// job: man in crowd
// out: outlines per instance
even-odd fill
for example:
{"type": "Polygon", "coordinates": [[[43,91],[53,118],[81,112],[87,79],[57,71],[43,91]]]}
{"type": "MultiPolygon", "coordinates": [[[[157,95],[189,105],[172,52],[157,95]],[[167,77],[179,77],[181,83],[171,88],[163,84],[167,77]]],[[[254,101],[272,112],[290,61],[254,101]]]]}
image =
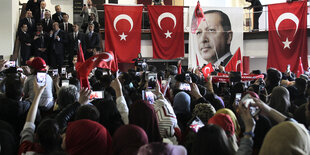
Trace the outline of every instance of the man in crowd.
{"type": "Polygon", "coordinates": [[[32,54],[31,55],[32,38],[29,32],[28,31],[28,27],[26,23],[25,23],[20,27],[20,31],[18,37],[19,35],[19,39],[21,44],[20,54],[21,52],[21,64],[24,65],[25,65],[27,60],[29,59],[32,54]]]}
{"type": "Polygon", "coordinates": [[[96,21],[99,21],[98,16],[97,8],[93,6],[92,1],[90,0],[87,1],[87,6],[85,5],[83,6],[82,11],[80,14],[81,17],[83,17],[83,20],[82,25],[86,23],[87,24],[90,19],[91,13],[94,13],[96,17],[96,21]]]}
{"type": "MultiPolygon", "coordinates": [[[[86,51],[85,34],[81,32],[79,32],[79,26],[76,24],[74,24],[73,27],[73,32],[68,35],[69,45],[70,46],[69,49],[69,60],[72,60],[74,55],[75,55],[79,54],[77,53],[79,49],[78,42],[79,41],[80,41],[82,46],[83,52],[87,52],[86,51]]],[[[72,65],[71,63],[70,65],[72,65]]]]}
{"type": "Polygon", "coordinates": [[[33,17],[32,15],[32,11],[27,11],[26,14],[25,18],[24,18],[19,21],[19,27],[20,27],[24,24],[26,24],[28,28],[28,31],[31,35],[34,31],[35,33],[35,28],[36,24],[35,26],[35,20],[31,17],[33,17]]]}
{"type": "Polygon", "coordinates": [[[86,38],[86,45],[87,51],[83,53],[85,53],[85,59],[87,59],[95,54],[97,50],[96,49],[100,47],[99,44],[100,43],[99,34],[95,32],[94,31],[94,26],[93,24],[89,24],[88,29],[89,27],[89,33],[87,33],[86,38]]]}
{"type": "Polygon", "coordinates": [[[26,7],[26,11],[30,11],[29,10],[33,13],[33,16],[35,21],[38,22],[40,21],[40,6],[41,0],[29,0],[27,3],[26,7]]]}
{"type": "Polygon", "coordinates": [[[63,23],[60,23],[59,28],[60,26],[60,29],[67,33],[72,33],[73,31],[72,24],[68,22],[69,18],[69,15],[68,14],[64,14],[63,17],[63,23]]]}
{"type": "Polygon", "coordinates": [[[94,32],[99,33],[99,25],[100,27],[99,23],[94,19],[96,19],[96,15],[93,13],[91,13],[89,20],[89,22],[88,23],[84,23],[81,27],[82,28],[84,33],[88,33],[89,31],[89,26],[88,28],[89,24],[93,24],[94,26],[94,32]]]}
{"type": "Polygon", "coordinates": [[[224,66],[228,63],[232,55],[230,51],[230,45],[232,40],[233,34],[230,21],[227,15],[221,11],[217,10],[211,10],[204,12],[205,17],[200,24],[196,32],[196,34],[198,41],[198,47],[199,53],[197,54],[205,60],[205,61],[210,62],[218,66],[222,61],[224,66]]]}
{"type": "Polygon", "coordinates": [[[50,48],[51,52],[49,54],[49,61],[50,65],[54,68],[59,68],[63,66],[64,60],[65,45],[67,42],[67,37],[64,31],[62,31],[59,27],[59,26],[58,22],[54,22],[53,25],[53,31],[50,32],[50,48]]]}
{"type": "Polygon", "coordinates": [[[45,12],[50,10],[46,9],[46,2],[45,1],[41,1],[40,6],[40,18],[37,20],[35,21],[39,21],[43,19],[44,19],[45,15],[45,12]]]}
{"type": "Polygon", "coordinates": [[[48,54],[48,44],[49,42],[48,33],[47,33],[43,31],[43,27],[41,23],[38,23],[37,26],[37,30],[35,34],[34,35],[33,47],[35,52],[35,56],[40,57],[46,62],[47,62],[48,54]]]}
{"type": "Polygon", "coordinates": [[[56,5],[55,8],[56,13],[52,15],[52,18],[54,22],[58,22],[59,24],[63,22],[63,15],[67,13],[61,12],[61,8],[60,5],[56,5]]]}
{"type": "Polygon", "coordinates": [[[55,22],[51,19],[51,15],[50,11],[45,11],[44,15],[44,19],[41,20],[41,22],[43,25],[43,31],[47,33],[50,33],[48,32],[52,31],[53,27],[53,22],[55,22]]]}

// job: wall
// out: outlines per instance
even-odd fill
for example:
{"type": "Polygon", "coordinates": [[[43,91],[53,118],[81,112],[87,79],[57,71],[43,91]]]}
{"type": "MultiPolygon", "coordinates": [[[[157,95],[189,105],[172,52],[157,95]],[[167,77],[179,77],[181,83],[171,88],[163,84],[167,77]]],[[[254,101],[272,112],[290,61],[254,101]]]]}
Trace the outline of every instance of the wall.
{"type": "Polygon", "coordinates": [[[13,52],[15,37],[17,27],[17,23],[19,15],[19,12],[18,0],[4,0],[6,1],[2,1],[0,7],[1,12],[0,16],[1,22],[0,35],[1,33],[0,40],[0,47],[1,47],[0,51],[0,55],[4,55],[4,59],[9,59],[10,56],[13,52]],[[12,18],[7,18],[10,17],[12,18]]]}

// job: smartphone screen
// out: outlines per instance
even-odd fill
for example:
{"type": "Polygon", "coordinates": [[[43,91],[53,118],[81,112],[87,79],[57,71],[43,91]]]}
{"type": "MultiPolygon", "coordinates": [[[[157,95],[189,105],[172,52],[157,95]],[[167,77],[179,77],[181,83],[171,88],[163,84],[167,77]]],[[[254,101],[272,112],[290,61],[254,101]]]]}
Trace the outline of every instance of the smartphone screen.
{"type": "Polygon", "coordinates": [[[63,67],[61,69],[61,74],[66,74],[66,69],[67,68],[63,67]]]}
{"type": "Polygon", "coordinates": [[[241,99],[241,93],[236,93],[235,98],[235,104],[238,105],[241,99]]]}
{"type": "Polygon", "coordinates": [[[104,98],[104,91],[93,91],[90,96],[90,99],[100,99],[104,98]]]}
{"type": "MultiPolygon", "coordinates": [[[[245,95],[243,98],[242,98],[240,102],[244,105],[245,108],[248,108],[249,107],[251,103],[255,103],[250,94],[245,95]]],[[[253,117],[257,115],[260,111],[261,110],[256,107],[250,107],[250,112],[253,117]]]]}
{"type": "Polygon", "coordinates": [[[179,88],[181,90],[187,91],[191,91],[191,89],[190,84],[186,83],[180,83],[179,88]]]}
{"type": "Polygon", "coordinates": [[[62,80],[62,85],[60,86],[69,86],[69,80],[62,80]]]}
{"type": "Polygon", "coordinates": [[[53,69],[52,72],[53,74],[51,75],[56,76],[58,75],[58,69],[53,69]]]}
{"type": "Polygon", "coordinates": [[[39,86],[44,86],[46,82],[46,73],[42,72],[38,72],[37,75],[37,82],[39,86]]]}
{"type": "Polygon", "coordinates": [[[157,79],[157,73],[149,73],[147,77],[148,85],[148,89],[151,90],[155,90],[157,79]]]}
{"type": "Polygon", "coordinates": [[[203,122],[199,119],[200,118],[196,116],[192,122],[189,126],[189,128],[190,128],[195,132],[197,133],[199,129],[205,126],[203,122]]]}
{"type": "Polygon", "coordinates": [[[15,61],[7,61],[4,66],[7,68],[14,67],[16,67],[15,61]]]}
{"type": "Polygon", "coordinates": [[[145,91],[145,97],[146,101],[147,101],[151,104],[153,104],[155,100],[155,98],[154,94],[150,91],[145,91]]]}
{"type": "Polygon", "coordinates": [[[191,80],[190,74],[188,73],[186,73],[185,76],[185,80],[188,82],[192,81],[191,80]]]}

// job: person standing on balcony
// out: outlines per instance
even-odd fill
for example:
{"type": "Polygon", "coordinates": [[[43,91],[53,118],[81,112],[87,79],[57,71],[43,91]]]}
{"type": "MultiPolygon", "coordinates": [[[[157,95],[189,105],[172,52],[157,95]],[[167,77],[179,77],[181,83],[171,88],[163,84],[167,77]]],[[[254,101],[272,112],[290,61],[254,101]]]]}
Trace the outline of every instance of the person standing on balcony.
{"type": "Polygon", "coordinates": [[[93,6],[92,2],[93,1],[89,0],[87,1],[87,5],[84,4],[83,9],[82,7],[82,12],[80,14],[81,17],[83,17],[83,21],[82,25],[86,23],[89,24],[87,23],[91,20],[90,17],[92,13],[95,14],[96,19],[94,19],[98,22],[99,21],[98,16],[97,8],[93,6]]]}
{"type": "Polygon", "coordinates": [[[61,11],[61,9],[60,5],[56,5],[55,8],[56,14],[55,12],[52,16],[53,21],[58,23],[59,24],[63,23],[63,15],[67,14],[66,13],[61,11]]]}
{"type": "Polygon", "coordinates": [[[152,0],[152,5],[165,5],[163,0],[152,0]]]}
{"type": "Polygon", "coordinates": [[[26,7],[26,11],[29,11],[30,10],[33,14],[35,21],[37,22],[41,21],[39,20],[40,18],[40,6],[41,0],[29,0],[27,3],[26,7]]]}
{"type": "Polygon", "coordinates": [[[250,2],[252,4],[248,7],[245,8],[250,9],[254,8],[253,9],[254,11],[253,15],[254,13],[253,17],[255,18],[253,18],[254,24],[253,30],[256,31],[260,30],[259,29],[259,23],[258,21],[260,16],[261,16],[263,8],[261,3],[260,0],[246,0],[246,2],[250,2]]]}

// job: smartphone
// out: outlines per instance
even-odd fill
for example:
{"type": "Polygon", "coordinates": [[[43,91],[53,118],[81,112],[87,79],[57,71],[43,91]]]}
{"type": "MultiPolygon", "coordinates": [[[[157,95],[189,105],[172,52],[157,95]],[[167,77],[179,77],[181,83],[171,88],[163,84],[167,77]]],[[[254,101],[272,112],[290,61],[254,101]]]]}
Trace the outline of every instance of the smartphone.
{"type": "Polygon", "coordinates": [[[39,86],[44,86],[46,82],[46,73],[44,72],[38,72],[37,75],[37,82],[39,86]]]}
{"type": "Polygon", "coordinates": [[[190,122],[189,128],[192,129],[196,134],[199,130],[199,129],[205,126],[203,122],[200,120],[198,116],[197,116],[193,118],[191,124],[190,122]]]}
{"type": "Polygon", "coordinates": [[[62,80],[61,82],[61,86],[69,86],[69,80],[62,80]]]}
{"type": "Polygon", "coordinates": [[[90,99],[100,99],[104,98],[104,91],[93,91],[90,96],[90,99]]]}
{"type": "Polygon", "coordinates": [[[179,88],[179,90],[190,91],[191,91],[191,89],[190,84],[186,83],[180,83],[179,88]]]}
{"type": "Polygon", "coordinates": [[[187,82],[191,82],[191,78],[189,73],[186,73],[185,75],[185,79],[187,82]]]}
{"type": "Polygon", "coordinates": [[[149,102],[147,103],[153,104],[155,100],[155,95],[150,91],[144,91],[145,93],[144,99],[147,101],[149,102]]]}
{"type": "Polygon", "coordinates": [[[235,105],[239,105],[239,103],[241,99],[242,94],[240,93],[236,93],[235,98],[235,105]]]}
{"type": "Polygon", "coordinates": [[[61,69],[61,74],[66,74],[66,69],[67,68],[63,67],[61,69]]]}
{"type": "Polygon", "coordinates": [[[59,75],[58,74],[58,69],[53,69],[52,71],[52,75],[55,76],[59,75]]]}
{"type": "Polygon", "coordinates": [[[250,105],[251,103],[255,103],[253,99],[250,94],[245,95],[241,100],[240,103],[242,103],[246,109],[247,108],[250,106],[250,112],[253,117],[254,117],[259,114],[260,111],[261,110],[256,107],[251,107],[250,105]]]}
{"type": "Polygon", "coordinates": [[[7,61],[4,65],[6,68],[15,67],[16,67],[15,61],[7,61]]]}
{"type": "Polygon", "coordinates": [[[148,85],[148,89],[151,90],[155,90],[157,79],[157,73],[149,73],[147,76],[148,85]]]}

